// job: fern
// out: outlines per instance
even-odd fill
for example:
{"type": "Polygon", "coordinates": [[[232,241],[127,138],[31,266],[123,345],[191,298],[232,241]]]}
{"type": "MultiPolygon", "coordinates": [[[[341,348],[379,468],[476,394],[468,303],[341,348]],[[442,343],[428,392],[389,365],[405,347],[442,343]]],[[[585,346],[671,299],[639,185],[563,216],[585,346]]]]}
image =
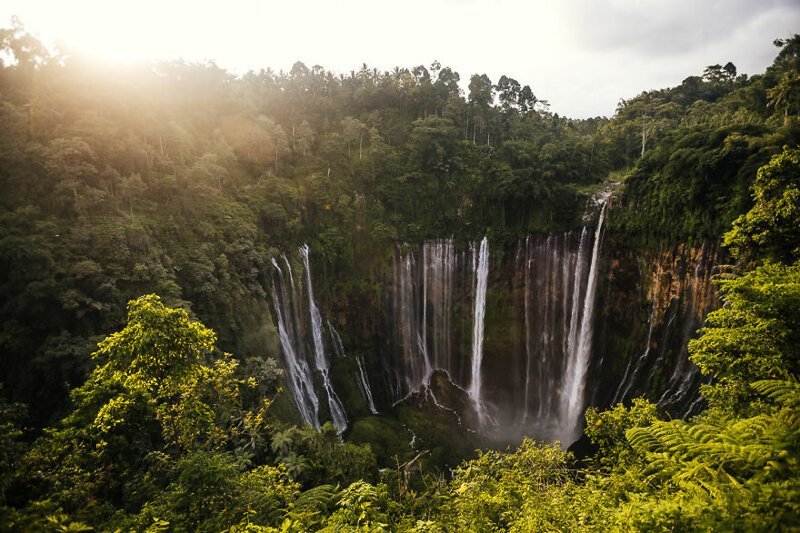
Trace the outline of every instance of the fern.
{"type": "Polygon", "coordinates": [[[319,485],[303,492],[297,499],[294,504],[294,508],[295,512],[308,513],[325,512],[332,508],[338,499],[339,495],[338,487],[331,485],[319,485]]]}
{"type": "Polygon", "coordinates": [[[793,408],[800,406],[800,383],[795,381],[781,380],[760,380],[751,384],[751,387],[761,394],[772,399],[784,407],[793,408]]]}
{"type": "Polygon", "coordinates": [[[792,452],[796,444],[798,431],[796,406],[800,405],[800,384],[793,381],[766,380],[753,383],[753,389],[775,401],[781,408],[776,411],[742,419],[717,419],[709,417],[689,423],[682,421],[656,422],[648,426],[629,429],[625,434],[631,446],[644,460],[644,473],[651,482],[675,486],[688,492],[716,500],[729,497],[736,493],[750,490],[759,483],[785,479],[798,469],[796,454],[792,452]]]}

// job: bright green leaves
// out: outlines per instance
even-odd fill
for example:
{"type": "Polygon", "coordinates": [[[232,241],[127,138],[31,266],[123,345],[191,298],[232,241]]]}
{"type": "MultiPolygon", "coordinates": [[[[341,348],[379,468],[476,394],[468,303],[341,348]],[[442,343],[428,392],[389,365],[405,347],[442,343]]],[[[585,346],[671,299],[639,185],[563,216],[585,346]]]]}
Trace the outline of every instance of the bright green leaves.
{"type": "Polygon", "coordinates": [[[391,500],[387,486],[382,484],[375,485],[362,481],[358,481],[341,491],[338,503],[338,508],[328,519],[326,530],[333,531],[349,530],[374,532],[381,531],[389,531],[390,517],[391,512],[397,504],[391,500]]]}
{"type": "Polygon", "coordinates": [[[736,527],[745,530],[763,527],[765,518],[777,529],[797,522],[800,510],[796,502],[800,489],[800,463],[797,455],[800,433],[800,419],[796,414],[796,407],[800,402],[800,389],[796,382],[772,380],[753,382],[753,388],[774,400],[777,405],[763,407],[762,413],[748,418],[721,418],[709,415],[690,423],[682,421],[658,422],[649,426],[627,430],[627,436],[631,445],[643,458],[647,466],[642,472],[660,493],[658,499],[647,502],[652,518],[639,517],[639,526],[648,530],[654,517],[660,516],[675,525],[683,522],[695,529],[703,524],[724,530],[736,527]],[[687,501],[693,502],[680,514],[676,513],[676,504],[687,501]]]}
{"type": "MultiPolygon", "coordinates": [[[[185,310],[166,307],[156,295],[147,295],[129,303],[128,324],[123,329],[101,341],[94,355],[100,364],[92,372],[85,384],[73,391],[72,397],[75,409],[57,428],[49,431],[35,445],[27,457],[23,472],[48,487],[48,502],[80,516],[89,512],[96,522],[103,511],[118,502],[120,491],[129,491],[128,505],[135,509],[149,493],[160,493],[172,475],[178,475],[174,491],[167,490],[163,496],[178,499],[167,503],[172,507],[183,505],[216,508],[215,492],[225,488],[215,482],[235,483],[242,466],[230,456],[222,456],[264,429],[263,408],[257,412],[244,411],[239,392],[255,385],[254,380],[241,379],[234,374],[238,363],[227,354],[214,354],[215,334],[198,322],[191,320],[185,310]],[[202,488],[212,486],[206,501],[199,497],[202,488]]],[[[147,517],[147,524],[164,516],[147,517]]]]}
{"type": "Polygon", "coordinates": [[[598,466],[611,467],[615,465],[624,465],[634,456],[633,451],[625,438],[626,431],[632,428],[646,426],[651,424],[659,419],[657,408],[655,404],[643,398],[637,398],[632,401],[632,405],[629,409],[620,403],[613,408],[605,411],[600,411],[594,408],[587,408],[585,433],[599,449],[597,456],[598,466]]]}
{"type": "Polygon", "coordinates": [[[157,295],[146,295],[128,303],[128,323],[122,331],[112,334],[99,343],[99,350],[92,355],[101,361],[105,361],[109,368],[126,370],[135,373],[141,373],[143,377],[160,379],[183,372],[190,366],[200,361],[202,357],[210,353],[216,341],[215,333],[198,322],[191,321],[186,310],[165,307],[157,295]]]}
{"type": "Polygon", "coordinates": [[[483,453],[476,459],[465,463],[455,471],[451,484],[452,504],[448,506],[454,530],[469,531],[494,531],[507,530],[520,519],[524,505],[544,504],[558,495],[569,480],[567,462],[571,456],[556,445],[540,445],[527,438],[514,453],[490,451],[483,453]]]}
{"type": "MultiPolygon", "coordinates": [[[[101,341],[94,357],[101,361],[84,386],[76,390],[73,397],[78,409],[87,416],[97,410],[91,426],[101,441],[107,433],[140,433],[143,426],[152,427],[154,420],[160,424],[160,431],[150,437],[152,442],[163,442],[176,449],[187,450],[196,446],[218,448],[236,436],[229,434],[240,411],[239,390],[248,386],[234,375],[238,363],[224,353],[216,360],[210,361],[216,338],[214,332],[189,318],[185,310],[165,307],[157,295],[146,295],[129,303],[128,322],[125,328],[101,341]]],[[[81,423],[73,414],[71,422],[81,423]]]]}
{"type": "Polygon", "coordinates": [[[223,359],[215,361],[212,365],[198,365],[190,372],[178,379],[171,376],[164,380],[158,391],[171,401],[160,402],[156,410],[156,417],[162,425],[165,440],[184,450],[197,445],[212,449],[220,447],[232,437],[233,424],[240,412],[239,389],[244,386],[234,375],[237,363],[226,355],[223,359]]]}
{"type": "Polygon", "coordinates": [[[706,374],[714,378],[714,383],[704,387],[704,394],[714,406],[737,411],[745,408],[751,393],[747,385],[756,379],[783,378],[800,373],[800,265],[789,266],[766,264],[739,277],[717,281],[726,305],[708,315],[706,327],[702,329],[702,336],[690,342],[691,359],[706,374]]]}
{"type": "Polygon", "coordinates": [[[742,256],[786,261],[790,262],[800,257],[800,150],[785,147],[782,153],[774,156],[768,164],[760,168],[752,188],[754,204],[752,209],[735,220],[732,229],[724,235],[724,244],[729,247],[735,256],[742,256]]]}

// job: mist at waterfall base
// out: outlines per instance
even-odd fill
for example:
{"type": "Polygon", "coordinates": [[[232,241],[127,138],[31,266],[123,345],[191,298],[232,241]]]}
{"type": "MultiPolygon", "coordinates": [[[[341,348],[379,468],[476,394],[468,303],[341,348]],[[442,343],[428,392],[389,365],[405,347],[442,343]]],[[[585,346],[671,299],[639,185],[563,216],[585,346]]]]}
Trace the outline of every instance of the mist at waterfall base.
{"type": "Polygon", "coordinates": [[[624,354],[625,367],[618,366],[611,383],[598,383],[599,370],[607,364],[594,348],[598,285],[605,273],[601,268],[607,196],[597,204],[593,224],[565,233],[530,236],[519,241],[513,249],[490,252],[490,239],[460,245],[452,239],[429,240],[416,247],[396,248],[393,258],[391,279],[385,289],[383,348],[373,352],[350,354],[330,321],[325,322],[315,300],[309,247],[299,248],[300,264],[293,265],[286,256],[274,261],[272,296],[287,383],[302,422],[317,428],[328,419],[343,433],[350,423],[348,411],[332,383],[353,382],[363,402],[359,411],[389,416],[399,404],[425,405],[451,413],[461,428],[496,442],[518,442],[523,436],[570,445],[581,436],[585,407],[627,400],[645,391],[663,406],[672,406],[678,417],[697,410],[699,376],[684,350],[673,355],[663,347],[672,336],[684,344],[701,324],[711,300],[707,290],[709,266],[703,253],[685,263],[694,265],[685,278],[672,279],[663,272],[652,273],[647,339],[641,353],[624,354]],[[354,359],[350,365],[330,365],[333,359],[354,359]],[[337,369],[353,374],[330,379],[337,369]],[[693,319],[675,321],[682,312],[693,319]]]}

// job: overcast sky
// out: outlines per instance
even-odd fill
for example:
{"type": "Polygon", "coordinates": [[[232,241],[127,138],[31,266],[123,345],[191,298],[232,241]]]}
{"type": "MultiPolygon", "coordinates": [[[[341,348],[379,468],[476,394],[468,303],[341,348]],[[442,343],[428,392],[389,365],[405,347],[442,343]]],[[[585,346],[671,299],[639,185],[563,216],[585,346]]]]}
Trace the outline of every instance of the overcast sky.
{"type": "Polygon", "coordinates": [[[580,0],[544,1],[504,0],[407,0],[403,1],[357,0],[285,1],[227,0],[223,1],[137,0],[64,1],[4,0],[0,8],[0,22],[8,27],[11,15],[18,15],[27,29],[49,44],[58,42],[67,49],[111,61],[131,61],[181,57],[191,61],[211,60],[236,74],[267,67],[287,71],[296,60],[342,73],[359,68],[362,62],[385,71],[397,66],[429,65],[435,59],[459,72],[464,81],[473,73],[486,73],[495,82],[503,73],[531,86],[538,98],[549,100],[553,112],[576,118],[612,114],[619,99],[632,97],[644,90],[674,86],[690,75],[700,74],[706,65],[732,61],[741,73],[761,73],[778,52],[771,41],[800,32],[800,0],[580,0]]]}

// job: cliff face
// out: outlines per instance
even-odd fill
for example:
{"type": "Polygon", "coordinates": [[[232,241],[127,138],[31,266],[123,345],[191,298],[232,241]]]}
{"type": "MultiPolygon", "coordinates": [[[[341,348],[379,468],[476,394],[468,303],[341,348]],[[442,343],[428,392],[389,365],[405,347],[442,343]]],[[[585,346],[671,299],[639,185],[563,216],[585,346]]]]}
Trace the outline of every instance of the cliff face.
{"type": "Polygon", "coordinates": [[[673,416],[684,417],[696,413],[702,406],[697,394],[701,377],[688,359],[687,343],[702,325],[707,313],[718,305],[717,291],[711,280],[721,255],[715,244],[707,243],[690,245],[683,243],[658,251],[630,248],[619,240],[609,238],[607,249],[608,265],[596,318],[598,324],[594,347],[592,374],[599,376],[592,395],[592,405],[606,406],[638,396],[644,396],[656,402],[673,416]]]}

